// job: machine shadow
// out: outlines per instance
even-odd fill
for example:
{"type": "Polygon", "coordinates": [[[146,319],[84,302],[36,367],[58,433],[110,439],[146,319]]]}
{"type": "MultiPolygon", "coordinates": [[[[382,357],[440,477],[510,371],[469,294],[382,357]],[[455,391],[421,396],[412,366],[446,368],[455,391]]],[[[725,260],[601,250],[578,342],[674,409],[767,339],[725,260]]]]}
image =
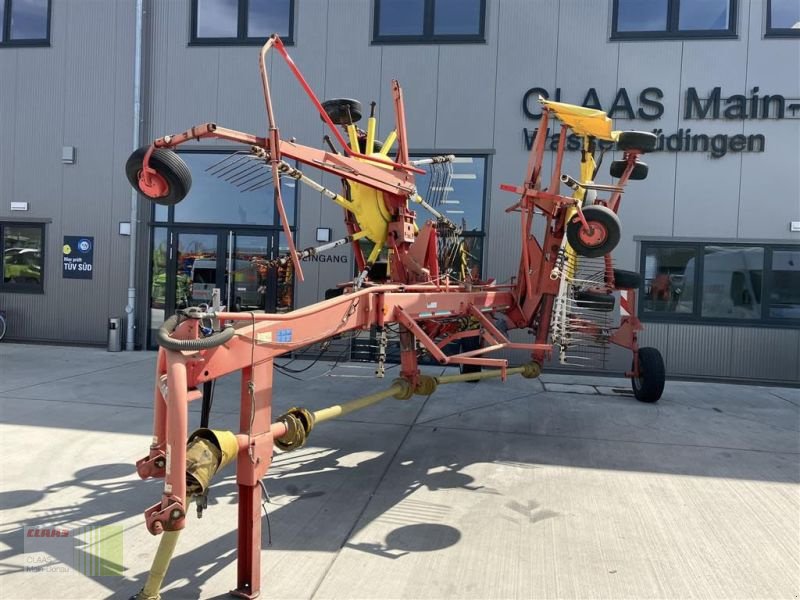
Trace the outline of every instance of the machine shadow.
{"type": "MultiPolygon", "coordinates": [[[[77,524],[85,523],[94,528],[118,524],[122,520],[142,512],[139,494],[143,482],[155,494],[158,486],[131,478],[120,481],[122,477],[133,475],[136,471],[133,465],[120,463],[89,467],[76,471],[71,478],[52,484],[41,490],[17,490],[0,493],[0,510],[18,509],[33,505],[53,494],[69,489],[87,491],[86,495],[77,503],[61,506],[32,509],[26,513],[24,519],[3,522],[7,530],[0,534],[0,574],[23,571],[24,567],[10,566],[6,560],[25,553],[25,528],[49,528],[68,527],[74,531],[77,524]]],[[[73,558],[76,564],[86,564],[91,559],[100,571],[123,574],[124,565],[111,563],[101,556],[95,556],[78,547],[73,558]]]]}

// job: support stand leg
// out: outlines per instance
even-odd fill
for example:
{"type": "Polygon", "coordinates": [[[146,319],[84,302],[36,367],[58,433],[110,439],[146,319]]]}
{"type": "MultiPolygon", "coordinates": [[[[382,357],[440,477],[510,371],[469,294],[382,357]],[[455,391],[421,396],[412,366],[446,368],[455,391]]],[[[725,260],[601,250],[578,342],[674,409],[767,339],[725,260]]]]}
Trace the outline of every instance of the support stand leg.
{"type": "Polygon", "coordinates": [[[273,440],[271,430],[272,360],[242,370],[240,433],[247,435],[250,441],[249,445],[241,449],[237,458],[237,481],[239,493],[237,588],[231,592],[234,596],[251,599],[259,596],[261,584],[261,492],[260,481],[265,476],[271,462],[273,450],[273,440]]]}

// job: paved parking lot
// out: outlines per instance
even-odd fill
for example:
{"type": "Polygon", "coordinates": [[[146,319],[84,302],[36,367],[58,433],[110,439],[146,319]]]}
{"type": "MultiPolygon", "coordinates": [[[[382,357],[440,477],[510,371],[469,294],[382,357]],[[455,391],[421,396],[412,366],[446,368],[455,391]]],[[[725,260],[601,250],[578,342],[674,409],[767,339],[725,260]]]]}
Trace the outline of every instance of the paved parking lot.
{"type": "MultiPolygon", "coordinates": [[[[800,582],[800,389],[669,381],[662,402],[649,406],[612,390],[629,386],[625,380],[546,374],[536,381],[521,379],[443,386],[433,397],[387,402],[315,429],[306,449],[277,456],[267,481],[272,545],[263,551],[264,598],[799,598],[800,582]]],[[[141,587],[158,541],[144,529],[142,511],[159,499],[160,482],[138,480],[132,464],[147,452],[151,434],[153,353],[108,353],[100,349],[0,344],[0,440],[5,458],[0,469],[0,592],[3,598],[127,598],[141,587]],[[77,572],[41,573],[26,569],[24,526],[70,528],[119,524],[123,538],[122,577],[90,577],[77,572]]],[[[234,477],[232,468],[212,488],[209,510],[200,521],[191,514],[169,574],[163,598],[224,598],[236,582],[234,477]]],[[[383,388],[368,365],[319,363],[304,374],[305,382],[275,376],[275,413],[296,404],[316,408],[383,388]]],[[[238,382],[229,378],[218,385],[211,423],[217,429],[237,426],[238,382]]],[[[193,428],[200,419],[197,405],[189,422],[193,428]]]]}

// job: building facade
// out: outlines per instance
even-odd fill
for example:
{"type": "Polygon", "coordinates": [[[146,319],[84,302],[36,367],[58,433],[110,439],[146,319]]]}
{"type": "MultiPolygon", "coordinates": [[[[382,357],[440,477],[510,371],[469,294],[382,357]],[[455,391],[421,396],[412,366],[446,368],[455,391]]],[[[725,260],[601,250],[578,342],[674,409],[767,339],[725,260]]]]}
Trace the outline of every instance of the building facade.
{"type": "MultiPolygon", "coordinates": [[[[414,154],[457,154],[448,213],[465,225],[474,269],[501,282],[517,274],[518,222],[503,211],[515,199],[498,186],[523,180],[529,145],[538,124],[538,96],[604,109],[618,128],[653,131],[660,139],[657,151],[645,156],[650,176],[628,186],[621,208],[622,239],[614,254],[616,266],[643,274],[639,313],[646,326],[643,341],[663,351],[669,375],[800,382],[800,10],[795,0],[599,0],[143,0],[140,141],[134,142],[137,0],[0,0],[0,238],[4,249],[0,305],[8,320],[7,340],[105,344],[108,317],[125,317],[130,250],[131,192],[123,167],[133,147],[207,121],[260,134],[267,127],[258,71],[258,48],[272,31],[282,35],[296,64],[320,98],[353,98],[375,104],[381,138],[393,128],[390,80],[403,84],[410,146],[414,154]]],[[[286,245],[268,191],[252,181],[224,169],[236,159],[225,144],[194,143],[181,148],[193,174],[193,190],[184,202],[169,209],[139,200],[136,233],[136,347],[149,347],[153,331],[176,307],[208,300],[213,287],[221,287],[233,307],[285,311],[323,299],[326,289],[353,276],[352,256],[346,246],[305,264],[303,284],[287,269],[265,275],[246,268],[253,256],[276,257],[286,245]]],[[[283,62],[271,55],[269,68],[277,122],[283,136],[321,147],[324,125],[283,62]]],[[[340,208],[319,195],[283,184],[299,247],[346,235],[340,208]]],[[[624,371],[630,355],[612,352],[606,368],[624,371]]],[[[339,186],[332,176],[319,177],[326,186],[339,186]]],[[[606,166],[597,180],[611,183],[606,166]]]]}

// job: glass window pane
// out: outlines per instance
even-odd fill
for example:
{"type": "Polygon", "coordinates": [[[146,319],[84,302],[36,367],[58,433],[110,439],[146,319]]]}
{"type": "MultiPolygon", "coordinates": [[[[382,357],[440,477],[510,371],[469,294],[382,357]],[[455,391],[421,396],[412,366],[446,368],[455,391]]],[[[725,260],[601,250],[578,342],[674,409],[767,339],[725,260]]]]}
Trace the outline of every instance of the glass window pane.
{"type": "MultiPolygon", "coordinates": [[[[288,312],[294,309],[294,265],[290,259],[285,265],[278,267],[276,272],[277,284],[276,312],[281,313],[288,312]]],[[[288,255],[289,251],[288,242],[283,232],[279,233],[279,242],[278,255],[283,256],[288,255]]]]}
{"type": "Polygon", "coordinates": [[[4,37],[5,9],[5,3],[0,0],[0,42],[4,41],[4,37]]]}
{"type": "Polygon", "coordinates": [[[707,246],[705,250],[702,283],[702,317],[742,319],[761,319],[761,299],[764,258],[764,250],[760,247],[737,247],[707,246]]]}
{"type": "Polygon", "coordinates": [[[783,318],[800,319],[800,249],[798,250],[774,251],[772,257],[772,283],[769,295],[769,317],[774,318],[783,318]]]}
{"type": "Polygon", "coordinates": [[[434,34],[438,35],[479,34],[481,18],[481,0],[435,0],[434,9],[434,34]]]}
{"type": "Polygon", "coordinates": [[[48,6],[48,0],[12,0],[10,14],[10,40],[42,40],[47,38],[48,6]]]}
{"type": "MultiPolygon", "coordinates": [[[[483,232],[483,217],[486,159],[480,156],[457,156],[452,166],[453,170],[452,178],[449,185],[445,185],[447,177],[441,167],[427,165],[420,167],[427,171],[427,175],[417,175],[416,184],[421,196],[460,227],[466,232],[483,232]]],[[[425,209],[416,206],[422,220],[428,217],[425,209]]]]}
{"type": "Polygon", "coordinates": [[[618,0],[617,31],[622,32],[651,31],[667,31],[667,12],[668,0],[618,0]]]}
{"type": "Polygon", "coordinates": [[[226,303],[235,311],[265,310],[267,306],[267,299],[269,270],[252,262],[256,260],[264,261],[269,260],[269,249],[270,241],[268,237],[258,236],[236,235],[234,240],[235,248],[231,263],[233,267],[233,273],[228,273],[228,277],[233,278],[230,283],[231,301],[226,303]]]}
{"type": "Polygon", "coordinates": [[[401,35],[409,35],[422,36],[424,27],[424,12],[425,0],[379,0],[379,12],[378,35],[382,36],[401,35]]]}
{"type": "Polygon", "coordinates": [[[196,38],[236,38],[238,33],[238,0],[197,0],[197,25],[196,38]]]}
{"type": "Polygon", "coordinates": [[[267,38],[275,33],[284,38],[290,36],[289,26],[290,18],[290,0],[249,0],[247,38],[267,38]]]}
{"type": "Polygon", "coordinates": [[[154,204],[154,220],[157,222],[166,222],[168,219],[168,207],[164,205],[158,204],[154,204]]]}
{"type": "Polygon", "coordinates": [[[177,270],[175,282],[175,309],[182,309],[188,307],[211,302],[214,288],[223,286],[217,282],[217,246],[218,238],[216,234],[187,233],[178,233],[177,270]]]}
{"type": "Polygon", "coordinates": [[[42,244],[42,228],[37,226],[8,225],[3,227],[3,282],[12,286],[16,284],[29,286],[34,285],[38,286],[42,284],[43,251],[42,244]]]}
{"type": "Polygon", "coordinates": [[[771,27],[775,29],[793,29],[800,30],[800,0],[771,0],[770,8],[771,10],[771,27]]]}
{"type": "MultiPolygon", "coordinates": [[[[269,168],[265,163],[253,161],[243,154],[234,155],[218,153],[181,153],[191,171],[193,182],[190,193],[183,201],[175,205],[174,220],[178,222],[208,223],[234,225],[238,224],[267,225],[277,224],[274,219],[275,207],[269,168]]],[[[296,188],[295,181],[285,177],[282,181],[282,196],[287,214],[293,224],[296,188]]]]}
{"type": "Polygon", "coordinates": [[[168,250],[167,245],[167,230],[163,228],[154,228],[153,233],[153,247],[151,260],[152,268],[150,303],[150,318],[151,340],[155,339],[155,330],[158,330],[165,320],[165,304],[168,250]]]}
{"type": "Polygon", "coordinates": [[[644,294],[642,300],[643,312],[656,313],[692,313],[694,306],[693,284],[696,268],[696,250],[691,247],[673,246],[675,247],[650,247],[646,249],[644,269],[644,294]]]}
{"type": "Polygon", "coordinates": [[[692,30],[728,30],[729,20],[730,0],[700,0],[684,1],[680,3],[679,22],[679,29],[683,31],[692,30]]]}

